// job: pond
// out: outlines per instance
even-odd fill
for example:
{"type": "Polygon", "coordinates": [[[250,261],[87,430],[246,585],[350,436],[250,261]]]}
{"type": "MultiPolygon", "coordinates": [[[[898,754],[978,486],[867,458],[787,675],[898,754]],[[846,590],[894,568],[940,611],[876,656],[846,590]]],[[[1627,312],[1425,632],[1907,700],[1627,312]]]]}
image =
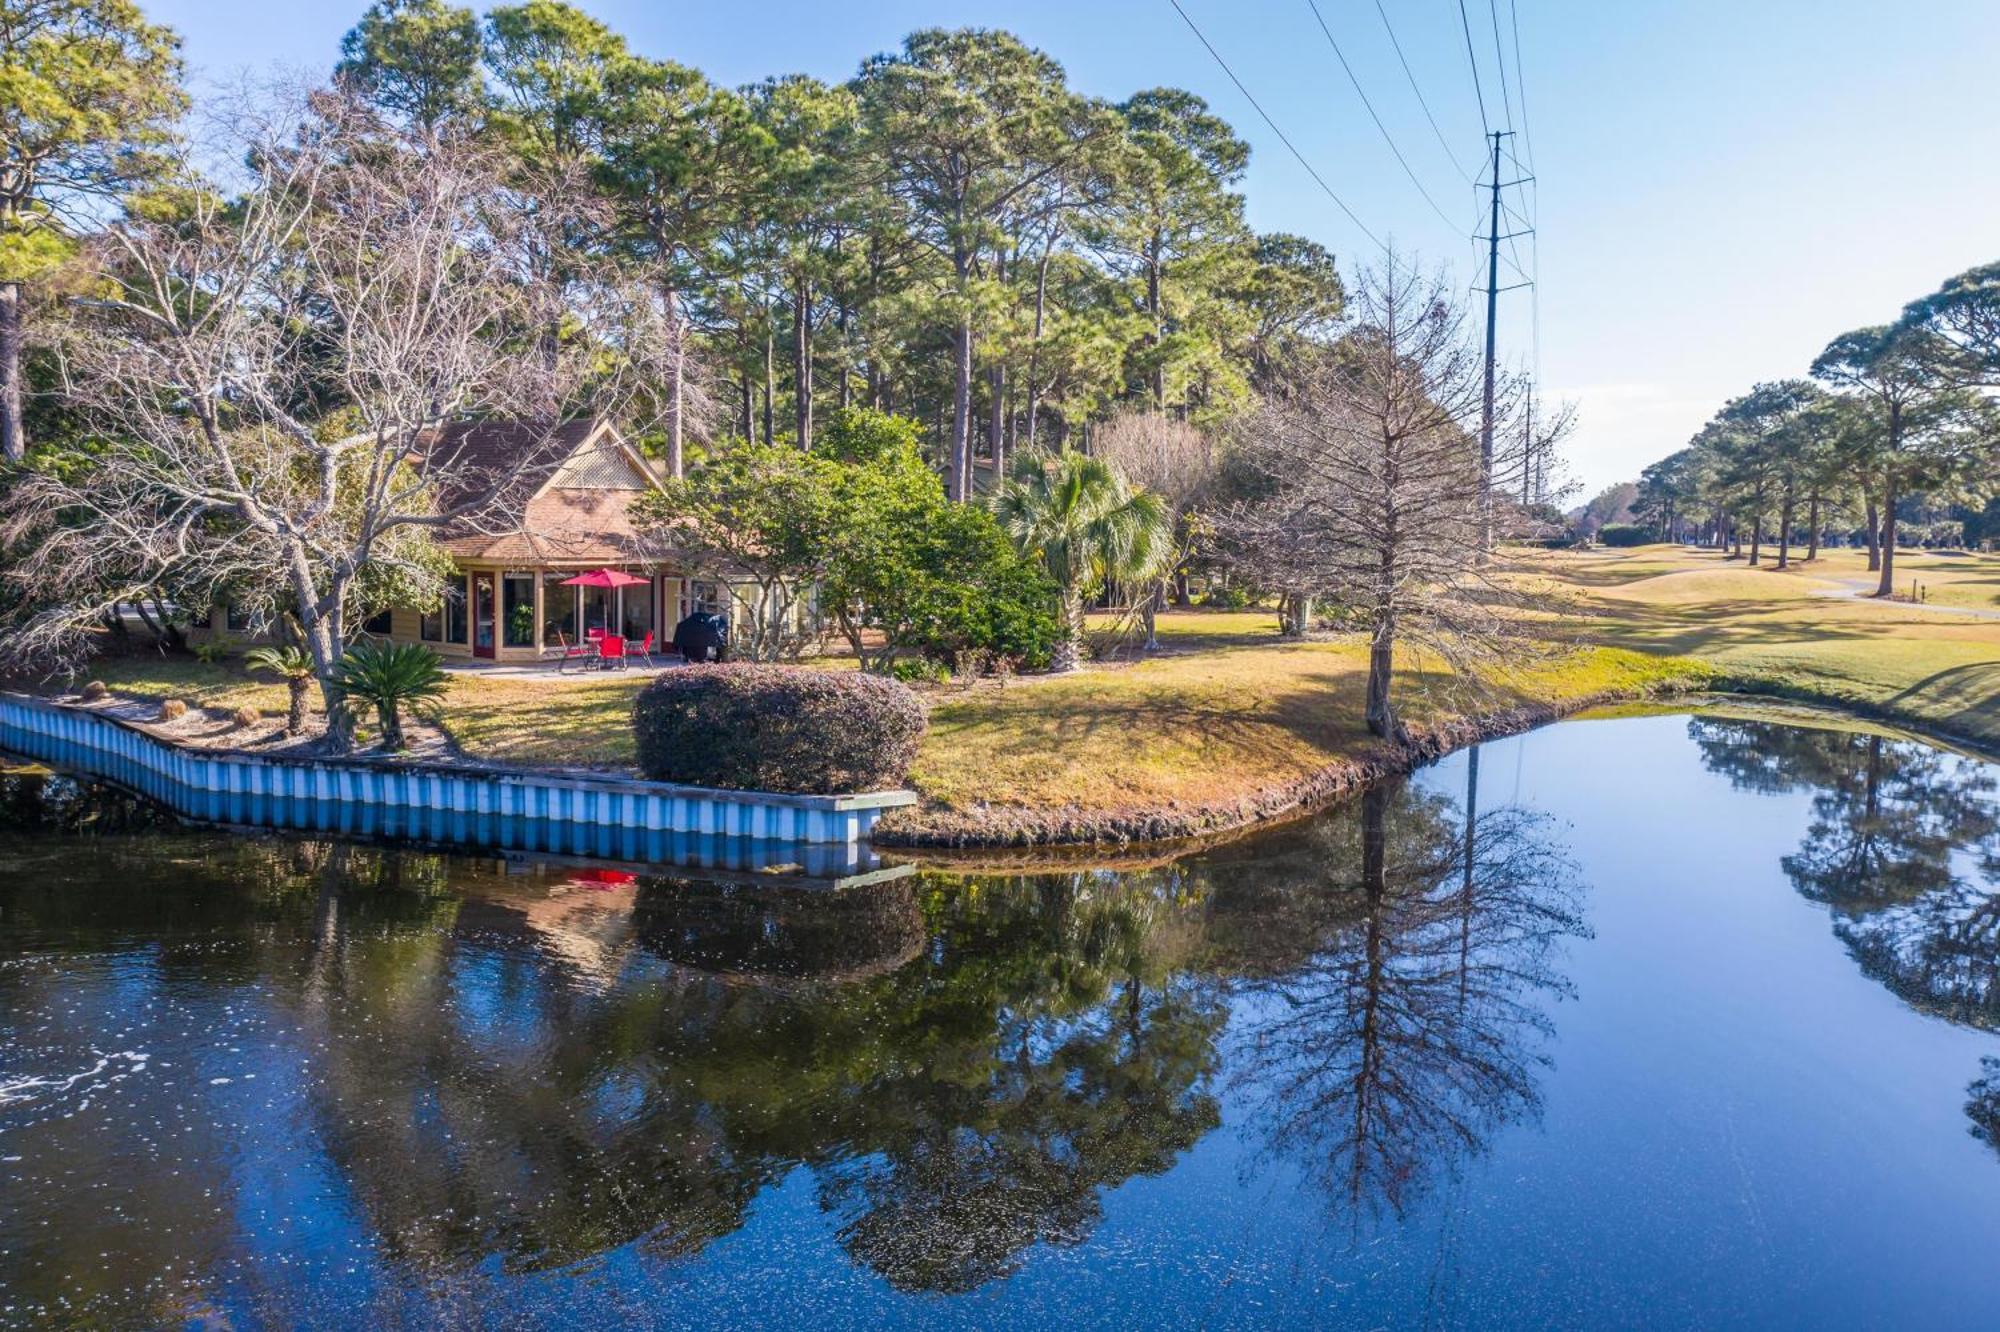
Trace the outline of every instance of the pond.
{"type": "Polygon", "coordinates": [[[824,884],[687,870],[644,874],[182,828],[119,791],[23,772],[0,780],[0,1326],[636,1326],[1992,1326],[2000,1313],[2000,770],[1908,740],[1737,714],[1577,720],[1460,755],[1316,818],[1176,860],[1036,874],[915,872],[824,884]]]}

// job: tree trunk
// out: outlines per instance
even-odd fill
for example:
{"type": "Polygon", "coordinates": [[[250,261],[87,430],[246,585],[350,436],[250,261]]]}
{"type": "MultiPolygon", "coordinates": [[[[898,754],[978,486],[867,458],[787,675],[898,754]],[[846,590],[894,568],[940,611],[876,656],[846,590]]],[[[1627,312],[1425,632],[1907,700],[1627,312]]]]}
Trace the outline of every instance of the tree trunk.
{"type": "Polygon", "coordinates": [[[754,440],[755,391],[747,368],[741,378],[740,427],[742,436],[746,443],[754,440]]]}
{"type": "Polygon", "coordinates": [[[991,454],[994,480],[996,484],[1004,474],[1005,456],[1005,442],[1004,435],[1006,383],[1004,367],[995,365],[989,375],[989,389],[991,397],[988,426],[989,448],[991,454]]]}
{"type": "Polygon", "coordinates": [[[812,338],[811,285],[809,279],[800,278],[795,287],[793,306],[793,351],[795,390],[795,413],[796,445],[802,451],[810,450],[813,430],[812,338]]]}
{"type": "Polygon", "coordinates": [[[1143,606],[1144,641],[1142,650],[1150,652],[1159,650],[1160,646],[1156,630],[1158,613],[1163,608],[1165,599],[1165,584],[1163,580],[1155,583],[1143,606]]]}
{"type": "Polygon", "coordinates": [[[1885,485],[1881,518],[1880,563],[1880,575],[1876,596],[1884,598],[1892,597],[1894,589],[1894,572],[1897,526],[1896,506],[1898,496],[1893,482],[1885,485]]]}
{"type": "Polygon", "coordinates": [[[1291,592],[1282,595],[1280,606],[1280,629],[1282,637],[1301,638],[1309,632],[1315,599],[1308,593],[1291,592]]]}
{"type": "Polygon", "coordinates": [[[306,725],[311,677],[295,675],[287,677],[288,693],[288,706],[286,733],[292,736],[302,735],[306,725]]]}
{"type": "Polygon", "coordinates": [[[971,472],[970,435],[973,334],[970,312],[962,315],[954,332],[954,385],[951,433],[947,443],[948,483],[951,499],[962,502],[971,496],[971,472]]]}
{"type": "Polygon", "coordinates": [[[1748,562],[1751,567],[1759,567],[1761,551],[1763,513],[1760,500],[1758,511],[1753,515],[1751,548],[1748,562]]]}
{"type": "Polygon", "coordinates": [[[837,328],[839,335],[838,373],[836,407],[843,412],[850,407],[852,402],[852,379],[849,356],[850,312],[844,300],[836,306],[837,328]]]}
{"type": "Polygon", "coordinates": [[[20,461],[25,455],[25,435],[21,383],[21,364],[24,335],[20,283],[0,283],[0,457],[10,461],[20,461]]]}
{"type": "Polygon", "coordinates": [[[1887,424],[1887,451],[1890,461],[1885,469],[1881,523],[1881,566],[1877,597],[1893,596],[1894,564],[1896,547],[1898,483],[1895,465],[1896,456],[1899,452],[1902,429],[1902,409],[1900,403],[1889,404],[1887,424]]]}
{"type": "Polygon", "coordinates": [[[770,326],[768,308],[766,314],[766,334],[763,363],[764,376],[762,412],[763,442],[767,447],[774,443],[775,356],[774,334],[770,326]]]}
{"type": "Polygon", "coordinates": [[[1162,263],[1161,258],[1162,239],[1156,232],[1148,247],[1148,271],[1147,310],[1152,323],[1152,330],[1149,335],[1149,345],[1153,350],[1155,362],[1150,379],[1155,409],[1164,411],[1165,405],[1164,365],[1159,361],[1159,351],[1164,334],[1161,304],[1162,263]]]}
{"type": "Polygon", "coordinates": [[[668,419],[667,468],[671,476],[678,478],[684,474],[684,392],[685,358],[680,329],[680,320],[677,294],[670,285],[663,292],[670,341],[667,390],[668,396],[667,411],[668,419]]]}
{"type": "Polygon", "coordinates": [[[1809,547],[1805,562],[1811,563],[1817,560],[1820,540],[1820,497],[1816,493],[1809,499],[1809,547]]]}
{"type": "Polygon", "coordinates": [[[1791,488],[1788,484],[1783,493],[1780,515],[1779,550],[1777,568],[1781,570],[1789,567],[1789,547],[1794,514],[1794,500],[1791,488]]]}
{"type": "Polygon", "coordinates": [[[1058,229],[1051,226],[1038,264],[1034,318],[1027,374],[1027,447],[1031,449],[1038,447],[1038,414],[1040,402],[1039,369],[1039,346],[1045,326],[1047,272],[1058,229]]]}
{"type": "MultiPolygon", "coordinates": [[[[988,375],[989,404],[987,432],[993,479],[996,485],[1004,475],[1005,443],[1006,376],[1004,363],[996,361],[988,375]]],[[[996,247],[994,258],[994,280],[1004,290],[1007,273],[1007,255],[1004,247],[996,247]]]]}
{"type": "Polygon", "coordinates": [[[1399,738],[1400,727],[1392,706],[1390,692],[1393,666],[1394,628],[1392,617],[1382,617],[1378,622],[1370,647],[1369,671],[1366,696],[1365,718],[1368,729],[1375,736],[1391,739],[1399,738]]]}
{"type": "Polygon", "coordinates": [[[1866,499],[1864,509],[1864,534],[1868,553],[1866,567],[1867,571],[1872,572],[1878,571],[1880,567],[1879,526],[1877,504],[1871,495],[1866,499]]]}
{"type": "Polygon", "coordinates": [[[1062,634],[1051,651],[1051,672],[1062,673],[1077,670],[1082,660],[1085,623],[1085,612],[1081,597],[1075,590],[1064,593],[1062,616],[1062,634]]]}

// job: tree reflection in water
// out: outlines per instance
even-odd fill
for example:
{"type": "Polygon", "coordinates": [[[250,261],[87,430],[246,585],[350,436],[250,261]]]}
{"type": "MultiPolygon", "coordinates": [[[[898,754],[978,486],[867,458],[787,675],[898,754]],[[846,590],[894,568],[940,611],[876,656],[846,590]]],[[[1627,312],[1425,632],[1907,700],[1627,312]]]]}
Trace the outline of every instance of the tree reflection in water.
{"type": "MultiPolygon", "coordinates": [[[[923,878],[823,891],[642,878],[629,913],[637,946],[613,986],[579,986],[542,951],[482,948],[479,989],[505,1007],[479,1024],[463,967],[391,951],[397,978],[367,966],[343,971],[337,1022],[328,1028],[321,1131],[377,1231],[426,1268],[450,1270],[498,1253],[516,1270],[559,1265],[636,1240],[659,1256],[688,1255],[740,1226],[755,1194],[799,1164],[813,1168],[848,1251],[901,1289],[963,1291],[1010,1271],[1033,1244],[1079,1242],[1098,1219],[1097,1192],[1136,1174],[1160,1171],[1218,1121],[1206,1085],[1224,1012],[1216,989],[1178,975],[1190,906],[1153,883],[1078,875],[986,882],[965,891],[923,878]]],[[[478,905],[482,943],[504,928],[497,899],[478,905]]]]}
{"type": "MultiPolygon", "coordinates": [[[[1481,1150],[1495,1129],[1538,1110],[1549,1002],[1569,992],[1559,968],[1564,941],[1586,935],[1576,874],[1546,817],[1510,807],[1477,814],[1477,751],[1469,757],[1466,807],[1403,783],[1382,784],[1365,794],[1354,817],[1319,820],[1298,836],[1290,852],[1246,868],[1247,890],[1260,900],[1247,918],[1270,920],[1271,868],[1287,868],[1281,931],[1237,934],[1229,964],[1243,976],[1237,1036],[1245,1045],[1233,1082],[1255,1108],[1256,1124],[1272,1151],[1297,1160],[1337,1204],[1356,1218],[1384,1207],[1400,1216],[1433,1177],[1481,1150]]],[[[1218,911],[1227,911],[1232,889],[1218,878],[1218,911]]]]}
{"type": "MultiPolygon", "coordinates": [[[[1871,734],[1743,720],[1693,719],[1689,727],[1707,766],[1749,790],[1812,792],[1812,818],[1799,849],[1781,860],[1785,873],[1799,893],[1831,908],[1834,932],[1867,975],[1913,1006],[1963,1025],[2000,1031],[2000,894],[1992,886],[2000,871],[2000,808],[1991,767],[1923,744],[1871,734]]],[[[1988,1059],[1984,1073],[1970,1088],[1967,1108],[1975,1134],[1990,1142],[2000,1114],[1995,1062],[1988,1059]]]]}

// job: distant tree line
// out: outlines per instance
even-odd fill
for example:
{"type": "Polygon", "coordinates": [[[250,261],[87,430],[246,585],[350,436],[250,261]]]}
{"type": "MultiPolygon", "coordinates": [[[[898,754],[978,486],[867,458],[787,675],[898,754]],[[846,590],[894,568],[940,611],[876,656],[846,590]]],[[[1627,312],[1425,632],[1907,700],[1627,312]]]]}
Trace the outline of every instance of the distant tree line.
{"type": "Polygon", "coordinates": [[[1907,307],[1895,323],[1853,330],[1833,339],[1802,378],[1761,384],[1726,403],[1683,449],[1645,469],[1631,503],[1634,514],[1657,539],[1725,547],[1757,566],[1774,547],[1776,567],[1789,567],[1799,545],[1812,561],[1829,532],[1867,546],[1869,571],[1879,572],[1878,596],[1891,594],[1898,545],[1959,544],[1984,531],[1985,508],[2000,490],[1995,471],[2000,429],[1992,392],[2000,386],[2000,263],[1962,273],[1907,307]]]}

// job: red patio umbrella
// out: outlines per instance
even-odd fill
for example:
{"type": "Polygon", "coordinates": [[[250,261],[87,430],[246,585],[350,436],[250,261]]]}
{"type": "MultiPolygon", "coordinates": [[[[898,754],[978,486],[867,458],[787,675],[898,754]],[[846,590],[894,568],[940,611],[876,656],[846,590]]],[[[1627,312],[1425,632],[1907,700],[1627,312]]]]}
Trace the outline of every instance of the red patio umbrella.
{"type": "MultiPolygon", "coordinates": [[[[650,584],[650,579],[608,567],[574,576],[563,581],[563,585],[599,588],[610,590],[622,589],[629,586],[645,586],[650,584]]],[[[622,618],[623,612],[622,590],[618,596],[616,614],[622,618]]]]}
{"type": "Polygon", "coordinates": [[[562,581],[563,585],[582,586],[612,589],[646,584],[649,579],[610,568],[604,568],[571,577],[562,581]]]}

